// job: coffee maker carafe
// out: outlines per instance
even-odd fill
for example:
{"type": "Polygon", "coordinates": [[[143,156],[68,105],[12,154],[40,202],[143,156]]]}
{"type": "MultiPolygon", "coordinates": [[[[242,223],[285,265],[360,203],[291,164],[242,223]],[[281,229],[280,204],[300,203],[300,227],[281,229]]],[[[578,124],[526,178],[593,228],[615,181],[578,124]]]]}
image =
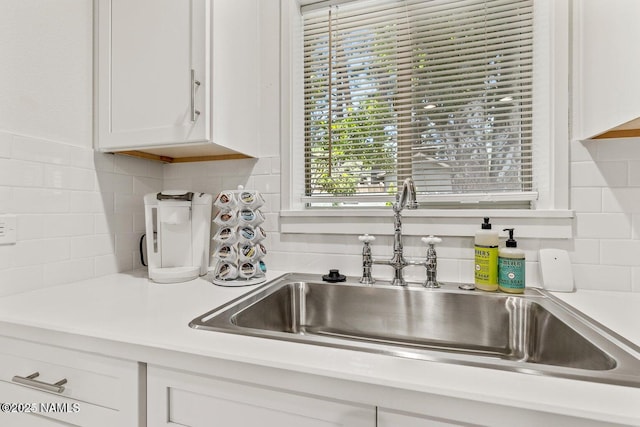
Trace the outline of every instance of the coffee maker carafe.
{"type": "Polygon", "coordinates": [[[209,265],[210,229],[211,225],[212,198],[210,194],[179,191],[165,191],[158,193],[144,195],[145,211],[146,241],[149,280],[159,283],[172,283],[189,281],[207,273],[209,265]]]}

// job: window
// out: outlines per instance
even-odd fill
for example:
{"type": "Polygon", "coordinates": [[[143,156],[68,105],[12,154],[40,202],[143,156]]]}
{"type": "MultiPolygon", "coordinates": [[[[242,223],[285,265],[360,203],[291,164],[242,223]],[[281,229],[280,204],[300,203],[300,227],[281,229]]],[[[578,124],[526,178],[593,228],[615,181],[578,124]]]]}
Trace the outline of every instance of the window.
{"type": "Polygon", "coordinates": [[[303,13],[304,57],[305,197],[310,204],[320,200],[350,202],[395,194],[398,180],[412,176],[419,193],[425,195],[456,195],[452,199],[490,193],[510,194],[513,200],[528,200],[535,196],[532,180],[532,160],[533,0],[402,0],[354,1],[303,13]]]}
{"type": "Polygon", "coordinates": [[[388,203],[393,201],[398,182],[410,175],[415,180],[421,209],[405,213],[411,218],[429,218],[430,232],[446,235],[466,235],[467,219],[485,216],[513,218],[512,224],[531,224],[537,234],[540,217],[561,223],[562,231],[555,237],[570,236],[568,168],[568,139],[569,8],[567,0],[302,0],[281,1],[282,10],[282,190],[281,224],[284,232],[306,232],[311,224],[320,231],[331,217],[331,232],[353,234],[360,228],[371,232],[379,217],[388,217],[388,203]]]}

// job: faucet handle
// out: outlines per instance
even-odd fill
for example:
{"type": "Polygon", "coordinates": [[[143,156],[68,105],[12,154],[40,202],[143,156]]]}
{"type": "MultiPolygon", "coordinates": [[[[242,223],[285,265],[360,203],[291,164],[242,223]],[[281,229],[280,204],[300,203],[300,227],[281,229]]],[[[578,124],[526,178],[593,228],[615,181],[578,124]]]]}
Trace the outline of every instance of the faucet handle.
{"type": "Polygon", "coordinates": [[[421,240],[424,243],[428,245],[432,245],[437,244],[442,242],[442,239],[438,237],[433,237],[435,236],[431,235],[428,237],[422,237],[421,240]]]}
{"type": "Polygon", "coordinates": [[[376,281],[372,278],[371,269],[372,271],[373,259],[371,253],[371,248],[369,245],[369,243],[375,240],[375,236],[371,236],[367,234],[358,237],[360,241],[364,243],[362,253],[362,259],[363,273],[359,283],[371,285],[376,281]]]}
{"type": "Polygon", "coordinates": [[[365,235],[360,235],[358,238],[360,242],[369,243],[376,240],[375,236],[364,234],[365,235]]]}
{"type": "Polygon", "coordinates": [[[421,241],[428,245],[426,253],[426,260],[425,264],[426,269],[427,279],[424,283],[423,286],[427,288],[440,288],[440,284],[437,280],[437,256],[436,251],[434,245],[441,242],[443,240],[441,238],[432,236],[422,238],[421,241]]]}

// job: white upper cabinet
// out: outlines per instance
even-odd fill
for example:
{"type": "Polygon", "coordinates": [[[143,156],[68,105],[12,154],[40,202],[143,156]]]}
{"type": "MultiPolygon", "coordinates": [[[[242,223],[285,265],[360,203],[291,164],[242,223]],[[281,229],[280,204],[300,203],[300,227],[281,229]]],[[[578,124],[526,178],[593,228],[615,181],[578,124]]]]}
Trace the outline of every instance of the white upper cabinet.
{"type": "Polygon", "coordinates": [[[136,151],[167,159],[255,157],[259,154],[258,111],[260,82],[258,0],[95,0],[96,28],[95,57],[95,113],[94,133],[96,149],[106,152],[136,151]]]}
{"type": "Polygon", "coordinates": [[[586,0],[574,0],[573,35],[574,60],[573,65],[573,139],[606,138],[640,136],[640,56],[636,54],[640,43],[640,29],[637,22],[640,11],[640,0],[610,0],[606,1],[586,0]]]}

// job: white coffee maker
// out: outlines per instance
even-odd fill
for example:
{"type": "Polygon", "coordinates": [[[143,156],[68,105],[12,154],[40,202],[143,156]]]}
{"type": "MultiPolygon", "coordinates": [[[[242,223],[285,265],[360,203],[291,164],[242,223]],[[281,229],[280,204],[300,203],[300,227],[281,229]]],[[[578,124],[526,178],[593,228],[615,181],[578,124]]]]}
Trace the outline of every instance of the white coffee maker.
{"type": "Polygon", "coordinates": [[[172,283],[189,281],[207,273],[209,265],[210,234],[212,205],[212,198],[210,194],[181,191],[165,191],[158,193],[144,195],[145,211],[147,260],[149,280],[159,283],[172,283]]]}

